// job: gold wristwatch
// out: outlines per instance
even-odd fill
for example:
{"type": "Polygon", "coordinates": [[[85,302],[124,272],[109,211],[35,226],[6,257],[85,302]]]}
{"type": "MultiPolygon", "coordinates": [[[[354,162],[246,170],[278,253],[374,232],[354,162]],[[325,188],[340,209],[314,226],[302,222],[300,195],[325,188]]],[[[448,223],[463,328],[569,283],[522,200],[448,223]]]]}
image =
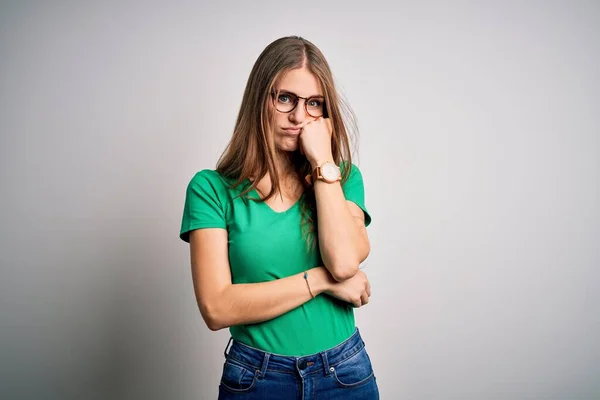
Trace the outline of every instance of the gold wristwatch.
{"type": "Polygon", "coordinates": [[[316,167],[313,171],[311,175],[311,183],[315,183],[318,179],[328,183],[333,183],[341,180],[341,172],[338,166],[331,162],[326,162],[321,165],[316,167]]]}

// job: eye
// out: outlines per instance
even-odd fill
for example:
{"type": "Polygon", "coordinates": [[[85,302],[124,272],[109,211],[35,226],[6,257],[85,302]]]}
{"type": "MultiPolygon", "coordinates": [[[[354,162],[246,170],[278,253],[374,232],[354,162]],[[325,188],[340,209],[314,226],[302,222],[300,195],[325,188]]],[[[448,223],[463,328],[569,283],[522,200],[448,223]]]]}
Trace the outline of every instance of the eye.
{"type": "Polygon", "coordinates": [[[281,94],[280,96],[279,94],[278,101],[280,103],[287,103],[292,102],[292,99],[290,95],[286,94],[281,94]]]}
{"type": "Polygon", "coordinates": [[[323,100],[319,99],[309,99],[308,104],[306,104],[310,107],[321,107],[323,104],[323,100]]]}

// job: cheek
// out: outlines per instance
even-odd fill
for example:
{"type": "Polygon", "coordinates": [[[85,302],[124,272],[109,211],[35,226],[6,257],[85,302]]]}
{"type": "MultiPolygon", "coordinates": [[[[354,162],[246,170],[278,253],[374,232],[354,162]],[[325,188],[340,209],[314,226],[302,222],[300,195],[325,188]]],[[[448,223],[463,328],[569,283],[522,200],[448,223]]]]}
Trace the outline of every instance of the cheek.
{"type": "Polygon", "coordinates": [[[285,125],[287,121],[287,114],[284,114],[279,112],[275,109],[271,103],[267,103],[267,113],[268,117],[272,122],[275,126],[273,127],[277,128],[279,126],[285,125]]]}
{"type": "Polygon", "coordinates": [[[276,127],[280,127],[289,125],[288,116],[288,114],[282,113],[275,111],[274,115],[274,119],[276,126],[276,127]]]}

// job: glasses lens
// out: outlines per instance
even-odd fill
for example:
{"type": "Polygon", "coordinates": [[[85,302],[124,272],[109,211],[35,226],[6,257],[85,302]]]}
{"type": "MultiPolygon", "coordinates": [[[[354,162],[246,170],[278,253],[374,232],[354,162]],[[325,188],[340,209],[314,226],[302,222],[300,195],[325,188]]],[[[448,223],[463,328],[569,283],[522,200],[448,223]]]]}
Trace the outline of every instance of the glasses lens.
{"type": "Polygon", "coordinates": [[[289,112],[293,110],[299,99],[294,95],[290,93],[280,93],[276,99],[275,102],[276,109],[281,112],[289,112]]]}
{"type": "Polygon", "coordinates": [[[324,111],[324,99],[320,97],[313,97],[315,98],[310,98],[306,100],[306,109],[308,113],[309,114],[314,117],[319,117],[323,115],[324,111]]]}

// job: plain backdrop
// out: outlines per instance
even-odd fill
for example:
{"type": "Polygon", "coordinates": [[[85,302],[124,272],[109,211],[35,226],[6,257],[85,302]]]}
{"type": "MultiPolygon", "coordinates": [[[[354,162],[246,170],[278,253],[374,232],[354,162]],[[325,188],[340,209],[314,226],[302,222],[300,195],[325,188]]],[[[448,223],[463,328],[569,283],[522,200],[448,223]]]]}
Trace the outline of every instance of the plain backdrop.
{"type": "Polygon", "coordinates": [[[266,45],[279,37],[298,34],[317,44],[329,60],[339,89],[356,112],[361,133],[356,162],[363,172],[367,205],[374,219],[369,231],[373,249],[365,267],[374,291],[369,305],[356,311],[357,322],[370,352],[383,399],[438,400],[592,400],[600,398],[600,77],[600,4],[595,1],[418,2],[278,1],[203,2],[199,1],[2,1],[0,13],[0,399],[215,399],[229,332],[211,332],[204,326],[194,298],[187,245],[178,239],[186,185],[197,170],[213,168],[231,135],[250,68],[266,45]]]}

